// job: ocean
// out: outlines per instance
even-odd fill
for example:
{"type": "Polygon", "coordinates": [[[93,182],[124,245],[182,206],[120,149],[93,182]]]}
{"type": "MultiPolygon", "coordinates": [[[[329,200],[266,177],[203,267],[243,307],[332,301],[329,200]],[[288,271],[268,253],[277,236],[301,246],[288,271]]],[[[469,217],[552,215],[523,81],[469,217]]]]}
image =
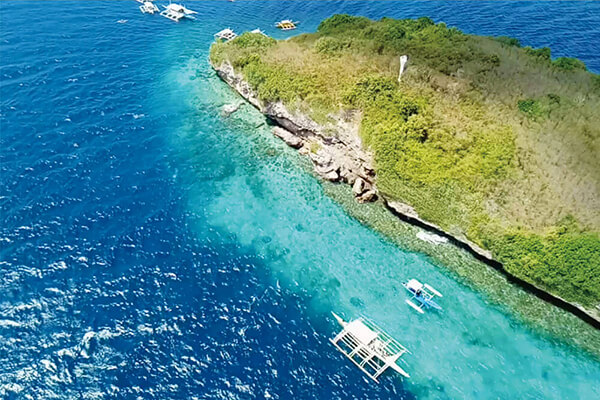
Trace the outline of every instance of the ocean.
{"type": "MultiPolygon", "coordinates": [[[[315,30],[322,18],[342,12],[377,18],[427,16],[472,34],[514,36],[524,45],[551,47],[554,56],[577,56],[593,71],[600,72],[600,2],[426,1],[186,1],[186,6],[199,12],[196,20],[175,23],[157,15],[143,15],[132,1],[1,1],[0,8],[0,399],[600,399],[600,360],[587,351],[539,328],[427,255],[395,244],[359,221],[328,193],[332,190],[313,175],[306,160],[272,136],[263,116],[246,104],[229,118],[222,117],[221,106],[241,100],[212,72],[207,59],[214,32],[228,27],[241,31],[260,28],[277,39],[315,30]],[[350,319],[364,314],[374,320],[410,350],[400,363],[412,378],[408,380],[388,373],[375,385],[328,343],[338,330],[330,310],[350,319]],[[431,283],[444,294],[441,313],[416,314],[405,305],[401,281],[414,276],[431,283]],[[287,18],[302,22],[293,34],[275,30],[273,22],[287,18]]],[[[600,332],[579,325],[586,335],[600,344],[600,332]]],[[[561,314],[550,305],[542,305],[546,313],[561,314]]],[[[506,283],[506,294],[519,291],[506,283]]]]}

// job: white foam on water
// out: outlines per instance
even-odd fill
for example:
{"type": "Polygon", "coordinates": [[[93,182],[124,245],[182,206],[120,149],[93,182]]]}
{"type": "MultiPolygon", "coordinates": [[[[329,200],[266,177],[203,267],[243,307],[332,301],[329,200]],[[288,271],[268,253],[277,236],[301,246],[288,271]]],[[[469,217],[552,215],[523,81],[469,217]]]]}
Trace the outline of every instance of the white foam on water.
{"type": "Polygon", "coordinates": [[[79,354],[84,358],[89,358],[90,356],[90,350],[92,339],[96,336],[96,332],[92,331],[88,331],[90,332],[85,333],[79,346],[80,350],[79,354]]]}
{"type": "Polygon", "coordinates": [[[24,387],[18,383],[10,382],[11,383],[0,384],[0,395],[5,396],[8,398],[11,394],[20,394],[24,389],[24,387]]]}
{"type": "Polygon", "coordinates": [[[61,261],[54,262],[48,265],[49,270],[50,269],[59,270],[63,270],[67,269],[67,265],[65,261],[59,260],[61,261]]]}
{"type": "Polygon", "coordinates": [[[18,328],[22,326],[22,323],[13,320],[3,319],[1,320],[0,321],[0,327],[11,328],[18,328]]]}
{"type": "Polygon", "coordinates": [[[47,370],[53,373],[56,373],[58,370],[56,364],[55,365],[52,361],[44,359],[40,361],[41,363],[45,368],[47,370]]]}

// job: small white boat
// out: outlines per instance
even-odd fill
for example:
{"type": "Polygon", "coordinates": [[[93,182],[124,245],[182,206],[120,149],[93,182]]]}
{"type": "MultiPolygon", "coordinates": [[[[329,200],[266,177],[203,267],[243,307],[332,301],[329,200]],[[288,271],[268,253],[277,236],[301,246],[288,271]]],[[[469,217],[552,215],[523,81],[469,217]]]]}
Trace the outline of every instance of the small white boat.
{"type": "Polygon", "coordinates": [[[409,299],[405,300],[407,304],[418,312],[424,314],[423,308],[433,308],[439,310],[443,309],[432,299],[435,297],[443,297],[441,293],[429,285],[427,284],[423,284],[416,279],[412,279],[407,282],[402,284],[413,296],[409,299]],[[412,300],[416,300],[419,304],[415,304],[412,300]]]}
{"type": "Polygon", "coordinates": [[[264,36],[269,36],[265,34],[265,32],[258,28],[255,29],[249,32],[251,33],[260,34],[264,36]]]}
{"type": "Polygon", "coordinates": [[[377,378],[389,367],[403,376],[409,379],[410,375],[395,363],[404,353],[411,353],[403,346],[371,321],[363,317],[347,322],[334,313],[332,313],[336,321],[344,328],[334,338],[330,340],[333,345],[357,366],[362,371],[368,376],[376,382],[378,382],[377,378]]]}
{"type": "Polygon", "coordinates": [[[420,231],[416,234],[417,238],[418,238],[429,243],[437,245],[447,243],[448,239],[445,237],[440,236],[435,234],[424,231],[420,231]]]}
{"type": "Polygon", "coordinates": [[[234,39],[238,36],[237,35],[234,31],[229,28],[220,31],[215,34],[214,35],[215,39],[219,39],[227,42],[234,39]]]}
{"type": "Polygon", "coordinates": [[[159,12],[159,8],[151,1],[137,0],[137,1],[143,5],[139,6],[140,11],[143,13],[154,14],[155,12],[159,12]]]}
{"type": "Polygon", "coordinates": [[[198,12],[188,9],[182,5],[175,3],[169,3],[169,5],[162,7],[166,8],[159,14],[173,21],[178,22],[183,18],[192,19],[196,19],[192,15],[198,12]]]}

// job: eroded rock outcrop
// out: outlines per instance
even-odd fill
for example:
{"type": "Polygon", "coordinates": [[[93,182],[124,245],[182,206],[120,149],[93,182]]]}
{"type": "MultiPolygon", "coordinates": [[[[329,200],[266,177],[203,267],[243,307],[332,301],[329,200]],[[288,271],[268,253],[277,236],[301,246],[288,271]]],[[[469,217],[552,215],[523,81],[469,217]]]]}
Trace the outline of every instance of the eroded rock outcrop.
{"type": "Polygon", "coordinates": [[[357,200],[361,202],[372,201],[377,198],[377,191],[375,187],[375,174],[372,162],[372,154],[364,150],[359,136],[360,114],[347,112],[329,116],[333,122],[324,126],[317,123],[305,114],[292,112],[281,102],[261,102],[256,94],[241,75],[237,74],[231,64],[225,62],[218,66],[213,66],[220,77],[237,91],[241,95],[270,119],[277,123],[277,127],[273,128],[272,133],[290,146],[309,156],[313,163],[317,174],[329,181],[340,181],[353,185],[358,178],[366,184],[364,190],[357,194],[357,200]]]}
{"type": "Polygon", "coordinates": [[[272,130],[273,135],[277,136],[285,142],[289,146],[298,149],[302,147],[304,143],[302,139],[293,134],[289,131],[280,127],[274,127],[272,130]]]}

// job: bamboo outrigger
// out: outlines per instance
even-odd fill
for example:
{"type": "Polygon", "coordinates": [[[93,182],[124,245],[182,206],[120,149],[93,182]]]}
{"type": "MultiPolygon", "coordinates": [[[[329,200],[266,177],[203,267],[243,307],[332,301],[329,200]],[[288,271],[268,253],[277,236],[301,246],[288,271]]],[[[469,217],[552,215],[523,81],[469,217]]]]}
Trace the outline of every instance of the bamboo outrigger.
{"type": "Polygon", "coordinates": [[[343,327],[343,330],[330,340],[334,346],[356,365],[359,369],[376,382],[378,382],[377,378],[389,367],[409,379],[410,375],[397,365],[396,362],[402,355],[409,352],[408,350],[371,321],[363,317],[347,322],[334,313],[332,313],[337,322],[343,327]]]}

